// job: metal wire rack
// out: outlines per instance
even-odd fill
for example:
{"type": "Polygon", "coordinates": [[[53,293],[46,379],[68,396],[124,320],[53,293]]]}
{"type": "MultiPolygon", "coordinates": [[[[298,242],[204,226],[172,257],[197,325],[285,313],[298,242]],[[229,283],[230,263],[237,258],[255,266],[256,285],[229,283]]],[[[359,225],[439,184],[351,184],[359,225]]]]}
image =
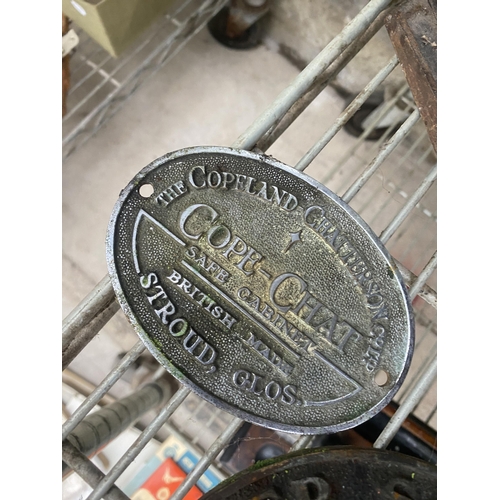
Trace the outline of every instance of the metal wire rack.
{"type": "Polygon", "coordinates": [[[83,31],[75,26],[75,30],[80,40],[75,56],[71,62],[71,86],[67,97],[68,113],[64,116],[62,124],[63,134],[63,161],[91,137],[113,116],[147,79],[151,77],[184,47],[187,42],[200,31],[213,16],[226,4],[228,0],[180,0],[173,4],[165,16],[135,42],[133,46],[118,58],[114,58],[98,45],[83,31]]]}
{"type": "MultiPolygon", "coordinates": [[[[398,66],[398,59],[394,55],[336,118],[329,129],[295,164],[295,168],[316,178],[349,203],[378,235],[396,261],[409,291],[415,312],[416,340],[414,359],[406,380],[395,399],[399,407],[372,446],[384,449],[410,414],[437,430],[436,377],[437,368],[436,287],[437,252],[436,247],[436,156],[407,85],[403,85],[392,99],[385,101],[377,110],[366,129],[357,140],[347,141],[344,155],[334,160],[328,158],[328,169],[317,167],[316,158],[327,153],[330,142],[343,131],[345,124],[398,66]],[[369,143],[364,138],[380,125],[389,112],[397,108],[404,110],[405,120],[391,123],[377,141],[369,143]],[[384,161],[391,156],[391,167],[384,161]]],[[[117,487],[121,477],[147,444],[165,431],[177,432],[200,451],[200,459],[170,499],[181,500],[210,465],[219,466],[218,459],[245,422],[214,408],[184,387],[179,388],[148,421],[129,448],[105,474],[81,453],[76,452],[66,439],[103,399],[146,349],[141,341],[137,343],[96,387],[88,387],[85,399],[63,424],[63,460],[93,488],[87,500],[106,498],[129,498],[117,487]]],[[[238,148],[272,152],[272,146],[291,126],[300,115],[383,26],[384,20],[392,7],[391,0],[372,0],[318,55],[231,146],[238,148]]],[[[85,78],[101,77],[107,97],[93,108],[89,115],[77,125],[70,125],[77,112],[70,113],[65,120],[67,131],[63,144],[68,154],[77,147],[76,142],[95,133],[109,115],[115,113],[137,86],[142,76],[148,71],[152,73],[171,56],[174,39],[183,43],[196,31],[201,14],[211,16],[222,7],[225,2],[207,1],[182,21],[174,21],[181,8],[189,10],[186,2],[165,21],[175,25],[177,30],[161,42],[157,41],[145,64],[137,66],[124,77],[120,77],[120,62],[113,71],[106,68],[107,61],[90,64],[92,51],[90,42],[83,42],[85,49],[81,65],[93,69],[85,78]]],[[[119,309],[107,275],[63,322],[63,370],[67,367],[119,309]]],[[[312,437],[280,434],[293,451],[310,445],[312,437]]],[[[78,109],[88,105],[91,99],[87,96],[74,105],[78,109]]],[[[158,367],[152,381],[161,379],[163,368],[158,367]]],[[[78,86],[76,82],[72,97],[76,100],[78,86]]]]}

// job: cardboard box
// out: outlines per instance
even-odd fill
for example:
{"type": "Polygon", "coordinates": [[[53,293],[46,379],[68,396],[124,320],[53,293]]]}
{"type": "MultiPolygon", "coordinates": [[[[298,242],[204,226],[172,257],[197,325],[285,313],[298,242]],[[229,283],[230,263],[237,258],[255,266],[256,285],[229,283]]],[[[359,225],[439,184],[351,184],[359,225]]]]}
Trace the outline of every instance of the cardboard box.
{"type": "MultiPolygon", "coordinates": [[[[153,474],[146,481],[137,492],[132,495],[131,500],[154,500],[158,499],[167,500],[174,493],[185,478],[187,474],[180,468],[172,458],[167,458],[153,474]]],[[[186,500],[197,500],[202,496],[202,492],[194,485],[183,498],[186,500]]]]}
{"type": "Polygon", "coordinates": [[[174,0],[62,0],[62,12],[114,57],[118,57],[138,36],[158,18],[167,11],[174,0]]]}
{"type": "MultiPolygon", "coordinates": [[[[185,475],[190,472],[199,461],[200,455],[179,435],[172,433],[159,448],[156,453],[128,484],[121,487],[124,493],[132,498],[132,500],[150,500],[147,495],[152,493],[144,485],[153,477],[157,478],[161,477],[164,482],[166,477],[170,477],[163,470],[170,471],[170,466],[166,466],[165,462],[171,463],[171,460],[181,471],[185,475]]],[[[194,496],[198,490],[204,494],[225,479],[223,475],[211,465],[204,473],[196,483],[197,489],[192,490],[194,496]]],[[[168,487],[164,485],[161,487],[168,487]]]]}

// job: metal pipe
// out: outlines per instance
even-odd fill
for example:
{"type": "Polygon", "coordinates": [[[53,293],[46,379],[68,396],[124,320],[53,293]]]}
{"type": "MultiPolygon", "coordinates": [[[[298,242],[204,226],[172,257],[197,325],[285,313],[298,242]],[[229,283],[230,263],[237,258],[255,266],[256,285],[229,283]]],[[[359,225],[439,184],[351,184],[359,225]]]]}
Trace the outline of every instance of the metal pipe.
{"type": "Polygon", "coordinates": [[[295,120],[308,106],[347,65],[372,38],[380,29],[384,24],[385,18],[392,9],[393,4],[379,14],[369,27],[358,36],[342,53],[317,79],[311,86],[290,108],[282,118],[270,128],[267,131],[256,143],[256,147],[262,151],[266,151],[289,127],[295,120]]]}
{"type": "Polygon", "coordinates": [[[318,142],[307,152],[295,166],[297,170],[302,171],[311,163],[348,121],[360,108],[373,93],[381,83],[385,80],[398,64],[399,62],[396,56],[393,56],[386,66],[380,70],[377,74],[346,108],[339,116],[330,129],[328,129],[318,142]]]}
{"type": "Polygon", "coordinates": [[[342,197],[345,202],[349,203],[385,160],[399,144],[417,122],[420,116],[417,108],[407,119],[394,135],[386,142],[379,153],[346,192],[342,197]]]}
{"type": "Polygon", "coordinates": [[[115,299],[115,295],[108,274],[101,281],[83,300],[66,318],[63,322],[62,345],[62,369],[64,370],[81,351],[95,336],[119,309],[119,305],[115,299]]]}
{"type": "MultiPolygon", "coordinates": [[[[382,182],[385,178],[392,178],[394,174],[403,164],[407,162],[410,156],[419,145],[426,136],[427,138],[427,133],[425,130],[416,141],[414,141],[406,153],[402,157],[397,164],[395,164],[391,170],[386,176],[382,176],[379,172],[377,176],[382,182]]],[[[384,189],[383,183],[381,183],[378,188],[373,190],[372,194],[366,200],[358,211],[359,214],[363,214],[367,207],[371,207],[373,202],[380,194],[384,189]]],[[[377,212],[370,211],[365,220],[370,227],[373,221],[378,220],[379,216],[387,206],[392,198],[390,197],[385,197],[385,200],[377,212]]],[[[404,180],[407,181],[413,177],[413,170],[410,170],[404,180]]],[[[402,190],[393,184],[394,189],[402,190]]]]}
{"type": "MultiPolygon", "coordinates": [[[[437,292],[425,283],[417,294],[430,305],[437,309],[437,292]]],[[[394,259],[404,281],[408,285],[413,282],[418,278],[402,264],[398,260],[394,259]]]]}
{"type": "MultiPolygon", "coordinates": [[[[374,142],[370,149],[370,154],[375,154],[375,152],[379,150],[381,146],[400,124],[400,121],[393,119],[389,125],[390,126],[384,126],[384,121],[378,114],[379,110],[377,109],[364,121],[369,121],[366,130],[371,131],[377,127],[386,128],[376,142],[374,142]]],[[[405,103],[405,95],[408,95],[409,90],[406,84],[401,89],[402,93],[396,98],[390,100],[393,101],[390,111],[398,107],[398,103],[405,103]],[[402,91],[406,89],[406,91],[402,91]]],[[[405,107],[400,111],[405,115],[406,119],[416,108],[415,104],[406,103],[405,107]]]]}
{"type": "Polygon", "coordinates": [[[186,387],[181,387],[175,394],[152,422],[146,428],[110,471],[106,475],[99,483],[86,500],[100,500],[113,485],[116,480],[123,472],[135,459],[150,440],[158,431],[189,394],[190,390],[186,387]]]}
{"type": "MultiPolygon", "coordinates": [[[[62,447],[62,460],[82,478],[89,486],[94,487],[101,481],[104,476],[104,473],[82,453],[70,443],[68,441],[64,441],[62,447]]],[[[123,493],[115,484],[109,490],[104,498],[106,500],[130,500],[128,496],[123,493]]]]}
{"type": "Polygon", "coordinates": [[[144,345],[140,340],[122,359],[118,366],[111,371],[100,384],[78,408],[63,425],[62,439],[64,440],[69,434],[91,410],[125,372],[140,355],[145,349],[144,345]]]}
{"type": "Polygon", "coordinates": [[[274,102],[267,108],[237,140],[233,147],[251,150],[263,134],[274,124],[283,117],[286,112],[300,96],[304,94],[315,81],[354,39],[367,29],[380,12],[390,4],[392,0],[371,0],[358,14],[309,64],[278,96],[274,102]]]}
{"type": "Polygon", "coordinates": [[[408,381],[406,388],[396,395],[399,400],[403,400],[410,391],[412,390],[416,383],[422,375],[426,368],[427,368],[437,352],[437,343],[435,343],[429,352],[425,360],[423,360],[416,374],[410,379],[408,381]]]}
{"type": "Polygon", "coordinates": [[[424,179],[421,184],[408,199],[404,206],[383,231],[380,235],[379,238],[385,245],[413,209],[421,200],[433,184],[437,176],[437,167],[435,164],[433,167],[424,179]]]}
{"type": "Polygon", "coordinates": [[[413,282],[408,293],[411,301],[419,294],[422,287],[437,267],[437,249],[425,267],[417,278],[413,282]]]}
{"type": "Polygon", "coordinates": [[[374,448],[382,449],[386,447],[394,437],[404,421],[419,403],[431,386],[434,381],[437,371],[437,357],[436,355],[415,386],[412,391],[400,406],[388,423],[373,445],[374,448]]]}
{"type": "Polygon", "coordinates": [[[114,295],[109,276],[107,274],[72,312],[67,316],[63,322],[62,339],[62,347],[63,352],[75,338],[80,328],[92,320],[98,312],[104,308],[103,301],[105,300],[114,301],[114,295]]]}
{"type": "Polygon", "coordinates": [[[227,427],[205,453],[172,495],[169,500],[182,500],[190,489],[191,489],[212,462],[232,438],[236,433],[243,423],[243,420],[236,417],[230,423],[227,427]]]}

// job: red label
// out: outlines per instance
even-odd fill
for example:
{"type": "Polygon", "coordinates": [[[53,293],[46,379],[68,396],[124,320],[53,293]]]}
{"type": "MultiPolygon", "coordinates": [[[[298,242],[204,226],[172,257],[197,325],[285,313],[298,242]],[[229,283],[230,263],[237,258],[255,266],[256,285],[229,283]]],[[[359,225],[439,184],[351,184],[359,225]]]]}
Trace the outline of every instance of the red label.
{"type": "MultiPolygon", "coordinates": [[[[169,499],[185,478],[186,474],[171,458],[167,458],[140,488],[133,498],[142,499],[150,499],[165,500],[169,499]]],[[[202,496],[202,492],[194,485],[189,492],[184,496],[184,500],[197,500],[202,496]]]]}

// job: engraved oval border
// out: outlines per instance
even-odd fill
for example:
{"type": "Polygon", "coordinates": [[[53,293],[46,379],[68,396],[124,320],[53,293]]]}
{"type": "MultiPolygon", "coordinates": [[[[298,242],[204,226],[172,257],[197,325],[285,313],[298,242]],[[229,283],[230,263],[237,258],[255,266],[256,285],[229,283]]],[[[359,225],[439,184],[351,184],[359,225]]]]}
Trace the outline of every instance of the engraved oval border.
{"type": "Polygon", "coordinates": [[[106,235],[106,260],[111,281],[117,300],[129,321],[141,340],[161,365],[183,384],[189,387],[194,393],[223,410],[246,421],[272,429],[292,433],[309,435],[338,432],[352,428],[365,422],[377,414],[390,402],[401,386],[408,372],[413,354],[415,330],[413,310],[400,272],[392,257],[373,231],[355,211],[337,195],[313,178],[267,155],[234,148],[217,146],[196,146],[181,149],[168,153],[154,160],[139,172],[120,193],[119,197],[113,208],[106,235]],[[114,238],[116,222],[122,206],[132,192],[151,171],[173,160],[186,156],[205,153],[231,155],[263,162],[278,170],[282,170],[320,191],[347,213],[356,223],[384,258],[393,272],[403,298],[409,331],[406,360],[405,365],[393,387],[379,403],[361,415],[344,423],[327,426],[297,426],[279,423],[241,410],[205,391],[188,378],[157,348],[137,320],[126,299],[119,280],[113,258],[114,238]]]}

